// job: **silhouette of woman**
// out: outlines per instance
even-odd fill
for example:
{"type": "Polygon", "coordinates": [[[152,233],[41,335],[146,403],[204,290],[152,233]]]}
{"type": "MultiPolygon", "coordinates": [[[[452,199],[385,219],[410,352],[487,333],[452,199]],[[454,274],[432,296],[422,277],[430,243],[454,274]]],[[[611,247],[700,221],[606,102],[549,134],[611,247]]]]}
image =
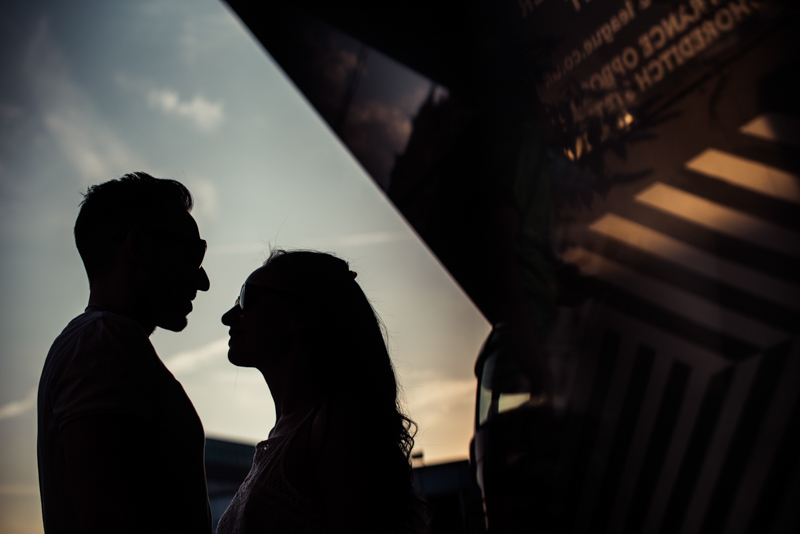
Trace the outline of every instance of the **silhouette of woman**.
{"type": "Polygon", "coordinates": [[[320,252],[278,250],[246,280],[234,307],[222,316],[222,322],[230,328],[229,359],[234,365],[257,368],[263,374],[275,402],[277,421],[267,440],[258,444],[251,470],[219,522],[217,534],[268,532],[314,533],[323,532],[374,533],[424,532],[424,504],[413,487],[409,457],[413,442],[414,423],[399,408],[396,381],[379,320],[345,261],[320,252]]]}

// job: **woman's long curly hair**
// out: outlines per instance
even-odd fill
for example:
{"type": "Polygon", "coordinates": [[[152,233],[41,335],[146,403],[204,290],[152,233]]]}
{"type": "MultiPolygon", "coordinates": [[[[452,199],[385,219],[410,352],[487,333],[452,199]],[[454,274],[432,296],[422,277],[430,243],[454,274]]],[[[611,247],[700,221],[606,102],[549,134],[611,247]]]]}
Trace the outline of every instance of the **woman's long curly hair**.
{"type": "Polygon", "coordinates": [[[412,485],[413,474],[410,459],[417,425],[404,413],[392,363],[387,348],[383,325],[355,278],[346,261],[329,254],[313,251],[288,251],[276,249],[263,265],[269,270],[275,269],[288,281],[296,308],[304,370],[327,401],[337,403],[367,423],[354,430],[353,443],[357,443],[367,465],[365,471],[372,475],[370,494],[375,502],[369,503],[376,532],[393,532],[402,533],[423,532],[426,526],[424,502],[412,485]]]}

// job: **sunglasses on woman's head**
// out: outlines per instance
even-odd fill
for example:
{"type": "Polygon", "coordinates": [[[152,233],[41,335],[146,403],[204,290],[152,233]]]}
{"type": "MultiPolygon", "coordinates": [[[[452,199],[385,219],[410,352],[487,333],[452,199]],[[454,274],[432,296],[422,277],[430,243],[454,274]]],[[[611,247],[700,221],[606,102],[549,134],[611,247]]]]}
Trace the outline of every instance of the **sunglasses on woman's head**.
{"type": "Polygon", "coordinates": [[[287,295],[289,291],[245,282],[241,287],[240,293],[235,302],[235,306],[239,307],[241,312],[245,310],[245,306],[246,294],[247,296],[247,300],[251,305],[257,301],[257,297],[259,294],[270,293],[282,295],[287,295]]]}

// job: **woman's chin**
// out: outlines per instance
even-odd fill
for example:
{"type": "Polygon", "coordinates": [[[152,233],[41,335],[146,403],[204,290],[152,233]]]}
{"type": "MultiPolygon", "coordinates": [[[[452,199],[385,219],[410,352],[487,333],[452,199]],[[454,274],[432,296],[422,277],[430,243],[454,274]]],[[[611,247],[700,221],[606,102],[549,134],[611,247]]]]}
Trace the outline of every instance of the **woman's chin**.
{"type": "Polygon", "coordinates": [[[238,366],[241,365],[240,361],[241,361],[237,354],[236,353],[232,348],[228,352],[228,358],[229,362],[233,364],[238,366]]]}
{"type": "Polygon", "coordinates": [[[252,362],[242,354],[234,348],[230,348],[228,352],[228,358],[229,362],[236,366],[243,367],[252,367],[254,366],[252,362]]]}

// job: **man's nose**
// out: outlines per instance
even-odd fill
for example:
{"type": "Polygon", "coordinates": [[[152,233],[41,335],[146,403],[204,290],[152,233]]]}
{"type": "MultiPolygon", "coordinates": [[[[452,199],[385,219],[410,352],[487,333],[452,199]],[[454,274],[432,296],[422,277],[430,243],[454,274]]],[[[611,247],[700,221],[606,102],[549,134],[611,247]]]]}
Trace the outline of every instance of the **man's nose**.
{"type": "Polygon", "coordinates": [[[203,267],[200,267],[197,273],[196,286],[197,290],[202,291],[207,291],[210,287],[210,282],[206,273],[203,267]]]}

